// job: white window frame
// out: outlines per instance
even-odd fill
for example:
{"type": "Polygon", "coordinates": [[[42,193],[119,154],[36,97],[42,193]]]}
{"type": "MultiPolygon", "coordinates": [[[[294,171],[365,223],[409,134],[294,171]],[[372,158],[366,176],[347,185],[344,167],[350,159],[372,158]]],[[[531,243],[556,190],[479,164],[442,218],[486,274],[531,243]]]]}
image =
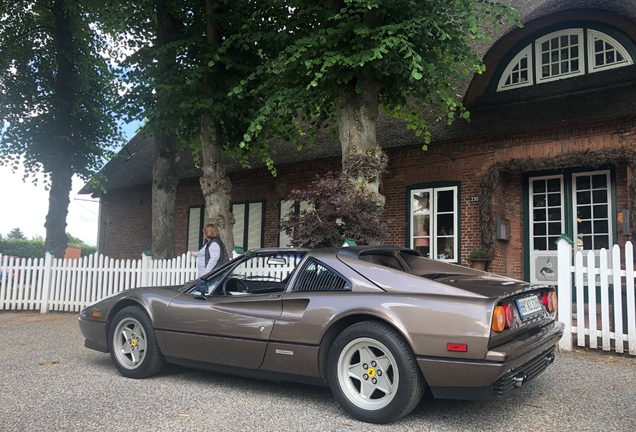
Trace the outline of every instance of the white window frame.
{"type": "Polygon", "coordinates": [[[609,35],[599,30],[579,28],[569,28],[547,34],[537,39],[518,53],[508,64],[499,80],[496,92],[559,80],[610,69],[633,65],[635,61],[622,44],[609,35]],[[553,38],[575,34],[579,36],[579,71],[566,73],[543,78],[541,72],[541,44],[553,38]],[[623,57],[624,61],[612,63],[608,65],[596,66],[596,62],[594,50],[594,38],[598,38],[611,44],[623,57]],[[506,85],[505,82],[521,59],[528,55],[528,82],[506,85]]]}
{"type": "MultiPolygon", "coordinates": [[[[534,249],[534,227],[533,212],[535,207],[533,202],[534,190],[533,181],[540,180],[560,179],[561,218],[560,221],[562,232],[565,228],[565,196],[564,192],[565,186],[565,182],[564,175],[561,174],[557,175],[553,175],[532,177],[528,179],[528,192],[529,199],[528,203],[529,213],[529,245],[528,245],[530,264],[530,281],[536,283],[545,283],[547,280],[541,280],[537,278],[537,259],[547,259],[547,263],[542,265],[548,266],[555,277],[547,282],[555,281],[558,267],[557,256],[557,250],[550,250],[548,245],[548,250],[542,250],[534,249]]],[[[549,241],[549,227],[546,225],[546,241],[549,241]]],[[[548,215],[546,212],[546,223],[548,222],[548,215]]],[[[546,210],[547,212],[547,202],[546,204],[546,210]]]]}
{"type": "Polygon", "coordinates": [[[430,258],[442,261],[451,262],[459,262],[459,239],[460,235],[459,230],[459,215],[460,205],[458,200],[459,186],[441,186],[443,187],[415,188],[409,190],[409,248],[414,248],[415,243],[415,239],[413,235],[414,219],[415,215],[412,208],[412,203],[414,198],[414,194],[424,192],[429,192],[429,204],[430,212],[428,233],[430,252],[430,258]],[[455,256],[452,258],[439,258],[438,245],[438,238],[436,224],[438,212],[437,207],[437,192],[448,191],[453,191],[453,200],[454,204],[453,217],[453,251],[455,256]]]}
{"type": "MultiPolygon", "coordinates": [[[[293,207],[296,213],[301,213],[305,211],[313,210],[313,204],[305,201],[301,201],[297,207],[293,200],[281,200],[279,206],[279,222],[285,220],[288,213],[293,207]]],[[[279,230],[278,243],[279,247],[290,247],[291,241],[291,237],[289,236],[282,230],[279,230]]]]}
{"type": "MultiPolygon", "coordinates": [[[[572,204],[573,212],[576,216],[576,211],[578,207],[578,201],[576,185],[576,178],[584,176],[605,175],[606,177],[607,204],[608,242],[608,246],[607,250],[610,250],[613,245],[614,232],[613,231],[613,222],[614,216],[613,212],[612,191],[612,178],[609,170],[597,171],[577,172],[572,174],[572,204]]],[[[578,241],[578,225],[574,219],[573,226],[574,239],[578,241]]],[[[593,222],[595,221],[593,211],[594,202],[591,202],[592,210],[591,220],[592,224],[592,236],[594,232],[593,222]]],[[[600,249],[592,249],[596,255],[600,255],[600,249]]],[[[582,243],[580,246],[577,242],[577,248],[584,251],[582,243]]]]}
{"type": "Polygon", "coordinates": [[[532,44],[530,44],[515,56],[510,62],[501,77],[496,91],[503,91],[515,88],[519,88],[529,86],[534,84],[533,72],[532,49],[532,44]],[[522,82],[507,85],[505,84],[509,76],[512,74],[513,70],[520,62],[523,57],[527,57],[528,82],[522,82]]]}
{"type": "Polygon", "coordinates": [[[231,204],[231,211],[235,217],[235,223],[233,228],[233,232],[235,241],[235,246],[241,247],[246,251],[250,249],[259,248],[263,247],[263,238],[264,228],[263,219],[265,208],[265,201],[247,201],[245,202],[237,202],[231,204]],[[260,206],[260,217],[253,218],[254,211],[260,206]],[[241,213],[238,209],[242,209],[242,218],[240,217],[241,213]],[[255,230],[254,234],[250,236],[250,232],[255,230]],[[241,238],[241,244],[236,240],[241,238]],[[247,238],[244,237],[247,232],[247,238]],[[259,226],[252,226],[256,224],[259,226]]]}
{"type": "Polygon", "coordinates": [[[622,44],[615,39],[605,33],[596,30],[588,29],[587,32],[587,42],[588,50],[587,54],[588,58],[588,69],[590,74],[591,73],[635,64],[634,63],[632,58],[622,44]],[[596,65],[596,59],[594,43],[594,39],[595,37],[611,44],[617,52],[618,52],[623,56],[624,60],[620,62],[616,62],[599,66],[596,65]]]}
{"type": "MultiPolygon", "coordinates": [[[[534,44],[535,48],[535,70],[536,82],[537,84],[546,82],[555,81],[561,79],[565,79],[585,74],[585,65],[584,32],[582,28],[570,28],[568,29],[560,30],[543,36],[537,39],[534,44]],[[542,76],[541,69],[543,65],[540,60],[541,54],[541,44],[554,38],[559,38],[568,35],[566,36],[577,35],[579,41],[578,45],[579,49],[579,70],[576,72],[572,72],[562,73],[558,75],[554,75],[544,78],[542,76]]],[[[572,60],[568,55],[568,61],[572,60]]]]}

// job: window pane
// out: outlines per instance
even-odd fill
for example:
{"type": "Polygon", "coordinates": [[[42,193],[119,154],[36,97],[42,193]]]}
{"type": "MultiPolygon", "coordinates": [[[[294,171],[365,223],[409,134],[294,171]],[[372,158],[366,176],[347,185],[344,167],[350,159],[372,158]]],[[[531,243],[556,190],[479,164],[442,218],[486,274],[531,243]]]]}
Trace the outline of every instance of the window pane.
{"type": "Polygon", "coordinates": [[[534,250],[547,250],[547,241],[545,237],[536,237],[534,240],[534,250]]]}
{"type": "Polygon", "coordinates": [[[592,176],[592,184],[594,189],[606,188],[607,186],[607,176],[604,174],[600,175],[596,175],[592,176]]]}
{"type": "Polygon", "coordinates": [[[595,205],[593,211],[594,214],[594,218],[607,218],[608,216],[608,209],[606,205],[595,205]]]}
{"type": "Polygon", "coordinates": [[[417,215],[413,217],[412,235],[419,237],[429,237],[429,221],[430,215],[417,215]]]}
{"type": "Polygon", "coordinates": [[[577,60],[573,60],[571,63],[571,70],[574,71],[578,71],[579,69],[579,61],[577,60]]]}
{"type": "Polygon", "coordinates": [[[558,179],[550,179],[547,181],[548,185],[548,191],[551,192],[560,192],[561,190],[561,184],[560,179],[556,178],[558,179]]]}
{"type": "Polygon", "coordinates": [[[558,193],[554,193],[552,194],[548,194],[548,206],[552,207],[561,205],[561,195],[558,193]]]}
{"type": "Polygon", "coordinates": [[[262,209],[263,206],[262,203],[250,203],[249,206],[248,237],[247,248],[249,249],[262,247],[262,209]]]}
{"type": "Polygon", "coordinates": [[[572,45],[574,45],[578,44],[578,35],[571,35],[570,38],[570,44],[572,45]]]}
{"type": "Polygon", "coordinates": [[[561,233],[561,224],[560,222],[558,223],[549,223],[548,226],[548,234],[553,235],[560,235],[561,233]]]}
{"type": "Polygon", "coordinates": [[[200,237],[202,228],[201,225],[201,216],[202,208],[200,207],[189,208],[188,232],[187,241],[187,251],[198,251],[201,246],[200,244],[200,237]]]}
{"type": "Polygon", "coordinates": [[[577,195],[577,204],[590,204],[591,202],[591,195],[589,191],[584,191],[582,192],[577,192],[576,197],[577,195]]]}
{"type": "Polygon", "coordinates": [[[606,235],[595,235],[594,238],[594,249],[598,250],[602,248],[609,249],[609,237],[606,235]]]}
{"type": "Polygon", "coordinates": [[[577,228],[577,232],[580,234],[591,234],[592,232],[592,225],[591,221],[583,221],[578,223],[577,228]]]}
{"type": "Polygon", "coordinates": [[[598,203],[607,203],[608,201],[607,190],[597,190],[593,191],[593,201],[595,204],[598,203]]]}
{"type": "Polygon", "coordinates": [[[536,207],[545,207],[546,205],[546,198],[544,194],[540,194],[542,195],[533,195],[533,206],[536,207]]]}
{"type": "Polygon", "coordinates": [[[607,220],[596,220],[598,221],[594,221],[594,233],[596,234],[605,233],[609,233],[609,229],[608,222],[607,220]]]}
{"type": "Polygon", "coordinates": [[[437,216],[437,225],[436,234],[439,236],[446,236],[453,235],[454,227],[453,228],[454,222],[454,214],[443,214],[437,216]]]}
{"type": "Polygon", "coordinates": [[[590,189],[590,177],[588,176],[580,176],[576,177],[576,186],[577,190],[588,189],[590,189]]]}
{"type": "Polygon", "coordinates": [[[533,192],[536,193],[542,193],[546,191],[546,184],[545,180],[537,180],[533,181],[533,192]]]}
{"type": "Polygon", "coordinates": [[[413,213],[430,213],[430,207],[429,192],[419,192],[413,194],[412,205],[412,209],[413,213]]]}
{"type": "Polygon", "coordinates": [[[533,221],[545,221],[546,219],[546,210],[544,209],[535,209],[533,212],[533,221]]]}
{"type": "Polygon", "coordinates": [[[245,217],[245,204],[236,204],[232,206],[232,212],[235,218],[235,223],[233,228],[233,232],[234,240],[236,246],[244,247],[244,239],[245,217]]]}
{"type": "Polygon", "coordinates": [[[557,247],[556,242],[559,238],[559,236],[555,236],[551,237],[548,237],[548,250],[557,250],[557,247]]]}
{"type": "Polygon", "coordinates": [[[601,40],[597,39],[596,39],[594,43],[594,49],[595,53],[597,53],[603,51],[603,43],[601,40]]]}
{"type": "Polygon", "coordinates": [[[545,235],[547,234],[546,225],[545,223],[534,223],[533,226],[533,234],[536,235],[545,235]]]}
{"type": "Polygon", "coordinates": [[[548,211],[548,220],[553,221],[561,220],[561,209],[559,208],[550,208],[548,211]]]}
{"type": "Polygon", "coordinates": [[[595,55],[595,63],[597,66],[601,66],[604,65],[604,57],[602,53],[600,53],[595,55]]]}
{"type": "Polygon", "coordinates": [[[455,259],[454,246],[454,238],[439,238],[438,241],[438,245],[437,250],[438,254],[436,258],[439,259],[455,259]]]}
{"type": "Polygon", "coordinates": [[[578,206],[577,209],[577,217],[581,219],[590,219],[591,217],[591,206],[587,205],[585,206],[578,206]]]}
{"type": "Polygon", "coordinates": [[[447,191],[442,191],[437,193],[437,212],[452,212],[454,209],[454,191],[451,190],[447,191]]]}

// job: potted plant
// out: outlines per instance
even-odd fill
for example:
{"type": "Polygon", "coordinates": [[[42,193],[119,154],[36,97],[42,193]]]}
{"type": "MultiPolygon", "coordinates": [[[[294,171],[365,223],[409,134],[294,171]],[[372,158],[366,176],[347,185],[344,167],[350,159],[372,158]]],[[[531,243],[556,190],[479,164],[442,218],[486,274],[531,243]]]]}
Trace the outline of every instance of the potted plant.
{"type": "Polygon", "coordinates": [[[480,249],[476,249],[471,251],[468,256],[468,260],[471,264],[471,268],[478,269],[476,270],[486,271],[487,265],[491,261],[491,257],[488,251],[480,249]]]}

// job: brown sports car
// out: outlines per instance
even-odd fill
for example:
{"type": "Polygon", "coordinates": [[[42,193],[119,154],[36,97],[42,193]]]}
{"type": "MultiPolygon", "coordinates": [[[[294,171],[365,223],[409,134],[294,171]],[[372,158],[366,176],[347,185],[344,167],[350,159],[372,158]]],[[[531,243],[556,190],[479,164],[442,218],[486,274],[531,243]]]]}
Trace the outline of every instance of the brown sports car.
{"type": "Polygon", "coordinates": [[[555,346],[563,333],[563,325],[556,321],[556,296],[553,286],[531,284],[421,257],[416,251],[402,248],[365,246],[336,249],[254,249],[205,277],[181,286],[140,288],[122,292],[93,304],[81,312],[79,320],[86,347],[109,353],[116,367],[125,377],[144,378],[160,372],[165,362],[255,377],[328,385],[344,410],[359,420],[375,423],[388,423],[408,414],[419,402],[427,386],[436,398],[471,399],[495,399],[504,397],[542,372],[554,360],[555,346]]]}

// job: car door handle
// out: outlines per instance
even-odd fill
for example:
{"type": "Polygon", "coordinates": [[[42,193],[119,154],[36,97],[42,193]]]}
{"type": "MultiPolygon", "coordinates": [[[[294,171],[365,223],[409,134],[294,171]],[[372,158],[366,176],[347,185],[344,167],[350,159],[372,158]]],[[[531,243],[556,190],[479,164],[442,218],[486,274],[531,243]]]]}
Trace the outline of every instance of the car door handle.
{"type": "Polygon", "coordinates": [[[278,293],[280,294],[273,294],[269,296],[270,299],[274,299],[281,298],[282,296],[282,294],[278,293]]]}

